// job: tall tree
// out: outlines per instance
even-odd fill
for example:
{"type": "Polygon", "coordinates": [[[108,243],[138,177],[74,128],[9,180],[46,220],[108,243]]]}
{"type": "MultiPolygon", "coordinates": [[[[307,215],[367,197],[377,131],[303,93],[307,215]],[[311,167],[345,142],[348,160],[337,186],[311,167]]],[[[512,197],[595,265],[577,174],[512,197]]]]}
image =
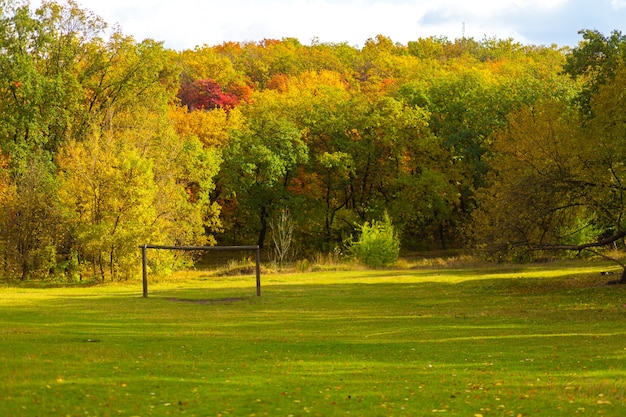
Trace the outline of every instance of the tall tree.
{"type": "Polygon", "coordinates": [[[93,272],[99,274],[103,280],[108,275],[112,278],[128,278],[139,263],[134,261],[137,245],[143,241],[148,243],[153,232],[151,224],[156,217],[153,204],[157,191],[151,162],[127,144],[122,143],[112,134],[102,136],[95,132],[88,140],[69,144],[57,158],[62,171],[60,195],[73,225],[72,233],[76,240],[76,247],[82,258],[89,261],[93,267],[93,272]]]}
{"type": "MultiPolygon", "coordinates": [[[[302,138],[302,133],[292,122],[280,115],[281,104],[276,93],[271,91],[254,96],[254,104],[249,106],[244,110],[248,123],[241,131],[235,132],[224,152],[224,162],[220,175],[220,184],[221,198],[225,200],[231,199],[236,202],[235,212],[231,213],[231,221],[238,217],[237,212],[248,212],[248,220],[257,220],[251,225],[257,234],[257,245],[264,247],[270,219],[281,207],[288,194],[288,187],[298,166],[307,160],[307,147],[302,138]]],[[[230,228],[238,228],[231,222],[230,228]]]]}
{"type": "Polygon", "coordinates": [[[42,153],[31,154],[23,169],[12,177],[7,187],[3,202],[0,229],[4,260],[4,269],[7,276],[17,275],[23,281],[34,275],[40,278],[46,278],[56,265],[57,250],[64,242],[65,230],[62,213],[59,209],[56,194],[57,185],[54,180],[46,155],[42,153]]]}
{"type": "MultiPolygon", "coordinates": [[[[97,128],[87,140],[71,142],[63,148],[56,159],[60,169],[59,177],[61,205],[67,215],[72,246],[83,262],[88,262],[98,276],[122,279],[133,277],[139,270],[138,245],[146,243],[202,245],[216,243],[212,235],[220,229],[219,209],[209,196],[215,186],[213,180],[221,160],[216,152],[203,146],[196,136],[178,137],[166,118],[167,113],[159,114],[143,112],[143,122],[135,122],[130,130],[111,130],[101,133],[97,128]]],[[[158,264],[151,268],[161,268],[158,264]]]]}
{"type": "Polygon", "coordinates": [[[212,234],[220,228],[219,207],[209,198],[220,162],[219,153],[201,144],[202,135],[192,129],[175,129],[177,111],[169,111],[176,105],[180,71],[177,54],[164,48],[162,44],[151,40],[138,42],[115,29],[107,40],[103,39],[106,24],[71,1],[64,5],[46,1],[33,13],[26,4],[11,3],[1,9],[0,46],[5,53],[0,54],[0,146],[9,170],[6,200],[0,211],[3,250],[6,264],[10,262],[25,277],[41,269],[43,254],[53,264],[73,257],[78,263],[90,261],[99,276],[130,277],[138,266],[136,245],[148,242],[201,244],[214,242],[212,234]]]}
{"type": "Polygon", "coordinates": [[[58,210],[54,172],[53,155],[75,132],[76,119],[81,112],[83,93],[80,87],[79,77],[87,47],[104,27],[99,19],[77,7],[73,1],[62,7],[53,2],[45,2],[33,13],[26,2],[4,2],[0,12],[0,80],[0,150],[8,156],[11,188],[15,191],[12,197],[0,210],[5,223],[2,229],[5,252],[5,264],[13,264],[23,279],[34,273],[47,275],[55,264],[58,251],[65,243],[65,228],[58,210]]]}
{"type": "Polygon", "coordinates": [[[617,68],[626,61],[626,37],[619,31],[615,30],[610,35],[606,36],[596,30],[587,29],[579,32],[583,38],[579,45],[568,54],[566,63],[564,67],[565,72],[575,79],[580,79],[584,86],[580,93],[578,101],[584,114],[591,117],[591,99],[601,86],[609,82],[614,78],[617,68]]]}
{"type": "Polygon", "coordinates": [[[52,154],[72,133],[83,95],[78,77],[88,44],[94,41],[97,33],[104,28],[101,21],[78,8],[72,1],[64,8],[53,2],[44,2],[34,15],[27,4],[1,9],[0,46],[4,52],[0,57],[0,69],[3,82],[0,86],[0,146],[12,156],[12,165],[17,166],[24,161],[24,155],[32,150],[41,148],[52,154]]]}
{"type": "Polygon", "coordinates": [[[625,194],[626,172],[622,162],[626,156],[624,141],[624,116],[617,109],[625,105],[623,96],[626,89],[626,67],[618,66],[613,84],[601,86],[591,101],[591,109],[598,117],[582,122],[587,117],[561,104],[551,102],[523,109],[512,118],[508,128],[497,136],[492,185],[480,198],[480,209],[475,214],[475,231],[483,244],[500,252],[523,251],[589,251],[613,259],[625,269],[619,282],[626,283],[626,265],[622,260],[608,256],[602,249],[626,237],[626,201],[625,194]]]}

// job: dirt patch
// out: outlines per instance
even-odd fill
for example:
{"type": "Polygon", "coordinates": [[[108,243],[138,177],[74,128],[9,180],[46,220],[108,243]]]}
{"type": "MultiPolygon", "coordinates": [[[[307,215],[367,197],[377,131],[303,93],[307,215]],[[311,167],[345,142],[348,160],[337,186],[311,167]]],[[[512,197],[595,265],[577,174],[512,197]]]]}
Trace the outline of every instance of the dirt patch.
{"type": "Polygon", "coordinates": [[[190,299],[172,298],[168,298],[169,301],[182,302],[200,304],[228,304],[232,303],[239,302],[246,300],[248,298],[232,298],[210,299],[190,299]]]}
{"type": "Polygon", "coordinates": [[[248,275],[252,275],[256,273],[256,266],[254,265],[248,266],[250,265],[244,265],[246,266],[241,266],[229,268],[225,270],[219,271],[216,274],[216,276],[221,277],[237,276],[248,275]]]}

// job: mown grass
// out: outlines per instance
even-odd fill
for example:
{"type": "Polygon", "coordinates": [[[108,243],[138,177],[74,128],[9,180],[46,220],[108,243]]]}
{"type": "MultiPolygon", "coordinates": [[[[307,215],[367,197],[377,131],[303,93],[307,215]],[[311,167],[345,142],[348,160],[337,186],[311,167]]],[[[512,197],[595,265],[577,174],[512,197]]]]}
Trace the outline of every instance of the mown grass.
{"type": "Polygon", "coordinates": [[[0,416],[149,416],[172,415],[207,416],[231,415],[244,416],[424,416],[433,415],[484,416],[626,416],[626,288],[606,285],[600,273],[606,266],[583,262],[523,267],[456,269],[442,268],[377,271],[344,271],[263,275],[262,297],[255,297],[254,276],[216,278],[201,272],[188,272],[165,282],[151,283],[149,299],[141,298],[141,283],[83,288],[0,288],[0,416]]]}

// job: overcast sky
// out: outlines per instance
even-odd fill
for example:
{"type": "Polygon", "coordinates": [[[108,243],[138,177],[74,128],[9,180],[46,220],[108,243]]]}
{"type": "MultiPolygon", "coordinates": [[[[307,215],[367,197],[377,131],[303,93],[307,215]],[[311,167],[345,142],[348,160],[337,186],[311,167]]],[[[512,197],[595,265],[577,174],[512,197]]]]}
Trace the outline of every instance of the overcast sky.
{"type": "Polygon", "coordinates": [[[581,39],[578,31],[582,29],[596,29],[607,35],[614,30],[626,31],[626,0],[264,0],[76,0],[82,7],[94,12],[111,25],[118,23],[124,34],[131,35],[138,41],[149,38],[164,42],[166,47],[180,50],[206,44],[212,46],[228,41],[254,41],[294,37],[304,44],[310,44],[313,39],[331,43],[344,43],[360,47],[368,39],[381,34],[403,44],[421,37],[444,36],[452,40],[465,36],[479,40],[485,37],[502,39],[511,38],[523,44],[576,46],[581,39]]]}

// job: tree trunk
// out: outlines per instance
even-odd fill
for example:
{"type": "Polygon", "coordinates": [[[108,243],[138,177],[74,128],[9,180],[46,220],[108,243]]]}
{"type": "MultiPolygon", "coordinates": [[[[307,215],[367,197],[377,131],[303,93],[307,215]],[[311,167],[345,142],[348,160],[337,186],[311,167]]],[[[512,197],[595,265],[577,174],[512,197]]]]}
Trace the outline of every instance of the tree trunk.
{"type": "Polygon", "coordinates": [[[101,252],[98,256],[98,263],[100,271],[101,276],[101,280],[104,284],[105,278],[105,274],[103,258],[101,252]]]}
{"type": "Polygon", "coordinates": [[[626,267],[624,267],[622,273],[620,277],[620,279],[616,280],[609,281],[607,284],[611,285],[618,284],[626,284],[626,267]]]}
{"type": "Polygon", "coordinates": [[[264,243],[267,232],[267,218],[268,216],[267,211],[265,206],[262,206],[259,214],[260,214],[259,218],[260,218],[261,227],[259,232],[258,241],[257,243],[260,249],[264,249],[264,243]]]}
{"type": "Polygon", "coordinates": [[[439,226],[439,236],[442,250],[446,250],[447,248],[445,236],[445,229],[443,223],[440,223],[439,226]]]}
{"type": "Polygon", "coordinates": [[[27,260],[22,262],[22,274],[20,280],[24,282],[27,281],[29,276],[30,272],[29,262],[27,260]]]}

